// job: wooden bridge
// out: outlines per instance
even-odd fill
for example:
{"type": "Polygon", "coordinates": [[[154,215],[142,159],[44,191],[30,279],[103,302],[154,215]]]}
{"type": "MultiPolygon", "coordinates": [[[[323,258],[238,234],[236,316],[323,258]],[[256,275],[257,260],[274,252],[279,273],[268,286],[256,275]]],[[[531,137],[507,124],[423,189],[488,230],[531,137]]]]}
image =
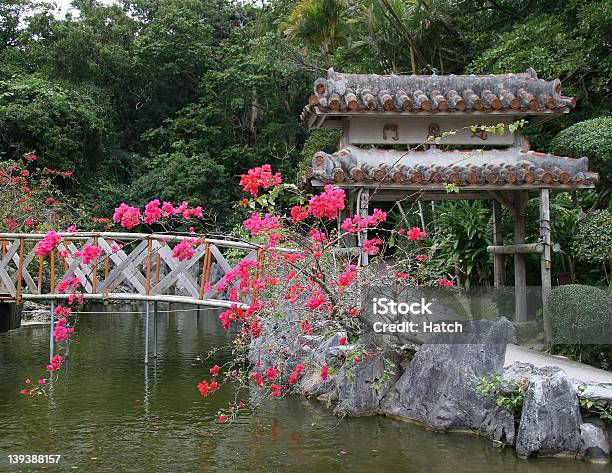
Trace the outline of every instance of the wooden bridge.
{"type": "Polygon", "coordinates": [[[84,299],[172,302],[214,307],[229,307],[236,302],[222,299],[222,294],[215,289],[214,284],[235,267],[241,259],[255,260],[263,254],[262,248],[240,241],[202,238],[191,236],[156,234],[118,233],[59,233],[62,242],[45,258],[35,255],[36,244],[46,236],[42,234],[20,234],[0,233],[1,258],[0,263],[0,298],[18,303],[24,300],[49,300],[66,299],[70,295],[57,293],[57,282],[76,276],[81,282],[84,299]],[[173,256],[171,244],[198,238],[192,257],[181,261],[173,256]],[[99,247],[102,252],[94,261],[85,264],[79,253],[86,244],[99,247]],[[216,279],[211,281],[211,271],[215,265],[216,279]]]}
{"type": "MultiPolygon", "coordinates": [[[[17,307],[25,300],[51,302],[51,333],[54,325],[53,309],[56,301],[69,298],[70,294],[58,293],[58,283],[69,278],[79,278],[81,285],[79,292],[85,300],[112,301],[141,301],[145,303],[145,362],[148,362],[149,342],[148,338],[150,304],[154,304],[155,342],[154,357],[156,353],[157,302],[180,303],[207,307],[228,308],[233,305],[247,306],[250,301],[233,302],[225,298],[226,291],[217,291],[216,284],[241,261],[247,259],[261,261],[264,249],[241,241],[226,239],[211,239],[190,235],[148,234],[107,232],[103,233],[79,233],[58,233],[61,239],[57,247],[44,258],[36,255],[36,246],[46,235],[40,234],[0,233],[0,301],[17,307]],[[172,247],[185,240],[194,241],[193,254],[181,261],[173,255],[172,247]],[[86,244],[100,248],[101,253],[95,260],[85,263],[80,253],[86,244]]],[[[53,357],[53,335],[50,340],[50,356],[53,357]]]]}

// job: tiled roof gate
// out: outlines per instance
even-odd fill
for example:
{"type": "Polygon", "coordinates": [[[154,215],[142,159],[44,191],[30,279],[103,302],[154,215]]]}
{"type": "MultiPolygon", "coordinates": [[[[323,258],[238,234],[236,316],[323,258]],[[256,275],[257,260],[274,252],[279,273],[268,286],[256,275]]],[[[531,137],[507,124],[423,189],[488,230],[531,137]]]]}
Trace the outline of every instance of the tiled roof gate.
{"type": "MultiPolygon", "coordinates": [[[[550,192],[595,187],[599,174],[589,171],[587,157],[564,157],[531,151],[520,130],[510,134],[508,125],[524,118],[531,123],[547,120],[568,112],[577,105],[575,99],[561,94],[560,79],[548,80],[540,79],[532,68],[523,73],[493,75],[388,75],[339,73],[330,68],[327,78],[317,78],[300,117],[308,128],[342,128],[343,134],[335,153],[316,152],[312,158],[312,166],[305,171],[304,180],[314,187],[332,184],[347,189],[351,205],[340,218],[356,213],[367,215],[370,203],[376,201],[474,199],[490,200],[493,207],[493,245],[487,249],[494,254],[494,278],[496,287],[504,286],[504,256],[514,254],[515,298],[515,322],[527,322],[525,252],[541,253],[542,297],[545,302],[551,287],[550,192]],[[540,197],[540,242],[525,244],[525,208],[530,197],[540,197]],[[515,244],[503,246],[500,222],[502,205],[515,217],[515,244]],[[506,131],[503,135],[487,132],[487,127],[503,123],[506,131]],[[450,184],[459,188],[459,193],[447,193],[446,188],[450,184]]],[[[361,246],[367,237],[365,232],[356,240],[344,239],[345,246],[361,246]]],[[[546,337],[550,340],[551,330],[547,307],[543,303],[546,337]]],[[[367,264],[367,255],[358,250],[360,264],[367,264]]]]}

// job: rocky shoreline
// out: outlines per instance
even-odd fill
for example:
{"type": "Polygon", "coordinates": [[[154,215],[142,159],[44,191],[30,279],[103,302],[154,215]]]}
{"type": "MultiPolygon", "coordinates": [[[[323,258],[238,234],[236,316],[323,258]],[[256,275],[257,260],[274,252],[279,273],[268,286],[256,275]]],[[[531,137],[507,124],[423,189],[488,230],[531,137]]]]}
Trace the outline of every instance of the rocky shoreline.
{"type": "MultiPolygon", "coordinates": [[[[300,361],[309,360],[297,387],[303,395],[316,398],[334,406],[334,414],[342,416],[384,415],[403,420],[416,422],[435,431],[466,431],[489,438],[501,446],[513,448],[522,457],[549,456],[566,456],[604,463],[608,462],[612,436],[608,425],[585,409],[581,410],[581,399],[606,407],[612,400],[612,385],[573,383],[561,369],[554,367],[537,369],[531,365],[518,362],[504,369],[506,345],[514,340],[514,327],[507,319],[476,322],[470,339],[461,344],[450,344],[440,340],[421,346],[400,347],[386,346],[372,334],[363,334],[358,345],[341,345],[340,340],[347,335],[330,324],[324,327],[329,336],[303,335],[296,321],[300,315],[288,312],[284,320],[267,321],[260,337],[250,344],[249,359],[258,371],[264,371],[271,366],[284,366],[284,373],[290,373],[300,361]],[[483,379],[496,379],[495,396],[484,395],[479,385],[483,379]],[[369,348],[374,354],[353,359],[357,346],[369,348]],[[322,380],[319,369],[324,365],[330,366],[330,378],[322,380]],[[509,402],[494,402],[501,399],[509,402]]],[[[288,374],[283,382],[288,385],[288,374]]]]}

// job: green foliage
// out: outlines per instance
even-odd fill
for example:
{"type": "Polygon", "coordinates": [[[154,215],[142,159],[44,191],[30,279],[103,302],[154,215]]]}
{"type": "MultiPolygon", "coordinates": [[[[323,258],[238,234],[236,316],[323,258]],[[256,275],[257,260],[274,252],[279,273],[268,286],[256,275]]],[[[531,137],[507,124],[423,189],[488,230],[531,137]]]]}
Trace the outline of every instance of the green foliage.
{"type": "Polygon", "coordinates": [[[42,75],[23,75],[0,81],[0,157],[13,158],[34,150],[38,153],[40,164],[52,168],[73,169],[78,174],[84,174],[96,166],[96,158],[102,152],[110,127],[108,117],[112,114],[105,96],[100,90],[90,86],[83,86],[50,80],[42,75]]]}
{"type": "MultiPolygon", "coordinates": [[[[612,424],[612,404],[601,405],[594,400],[584,397],[580,397],[580,402],[581,408],[590,412],[594,413],[600,417],[604,421],[608,423],[612,424]]],[[[579,387],[578,389],[581,394],[584,390],[584,387],[579,387]]]]}
{"type": "Polygon", "coordinates": [[[489,378],[485,377],[481,378],[476,386],[476,390],[481,396],[493,399],[496,405],[508,408],[516,415],[520,415],[527,390],[528,381],[523,379],[507,382],[503,392],[501,386],[503,377],[500,373],[489,378]]]}
{"type": "Polygon", "coordinates": [[[472,285],[483,285],[487,283],[491,275],[490,258],[485,248],[491,244],[491,233],[488,229],[491,224],[491,210],[483,203],[479,201],[452,201],[448,202],[437,203],[435,207],[435,216],[433,227],[430,231],[437,250],[434,254],[434,259],[444,263],[448,268],[449,264],[454,265],[458,270],[460,280],[465,287],[472,285]]]}
{"type": "Polygon", "coordinates": [[[583,121],[575,124],[560,132],[553,140],[551,144],[551,149],[555,152],[565,156],[581,157],[585,156],[589,158],[589,168],[594,171],[599,172],[602,183],[608,186],[612,185],[612,116],[606,116],[583,121]]]}
{"type": "Polygon", "coordinates": [[[612,212],[608,210],[596,210],[586,216],[584,220],[578,227],[573,240],[572,246],[576,259],[586,262],[595,263],[608,263],[612,262],[612,212]]]}
{"type": "Polygon", "coordinates": [[[601,343],[602,338],[606,339],[612,331],[612,300],[607,292],[596,287],[574,284],[557,287],[551,293],[547,302],[551,317],[553,332],[553,343],[567,343],[580,345],[601,343]]]}

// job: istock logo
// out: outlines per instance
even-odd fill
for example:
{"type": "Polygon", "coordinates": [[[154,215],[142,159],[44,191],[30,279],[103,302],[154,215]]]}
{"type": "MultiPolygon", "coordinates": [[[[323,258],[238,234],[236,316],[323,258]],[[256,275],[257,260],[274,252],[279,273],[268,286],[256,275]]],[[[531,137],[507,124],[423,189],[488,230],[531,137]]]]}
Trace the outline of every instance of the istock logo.
{"type": "Polygon", "coordinates": [[[372,302],[373,304],[373,314],[380,315],[385,315],[389,314],[394,315],[405,315],[409,314],[416,315],[427,315],[425,314],[433,315],[430,309],[432,302],[426,302],[425,298],[421,298],[420,302],[401,302],[397,303],[395,300],[387,298],[373,298],[372,302]]]}

